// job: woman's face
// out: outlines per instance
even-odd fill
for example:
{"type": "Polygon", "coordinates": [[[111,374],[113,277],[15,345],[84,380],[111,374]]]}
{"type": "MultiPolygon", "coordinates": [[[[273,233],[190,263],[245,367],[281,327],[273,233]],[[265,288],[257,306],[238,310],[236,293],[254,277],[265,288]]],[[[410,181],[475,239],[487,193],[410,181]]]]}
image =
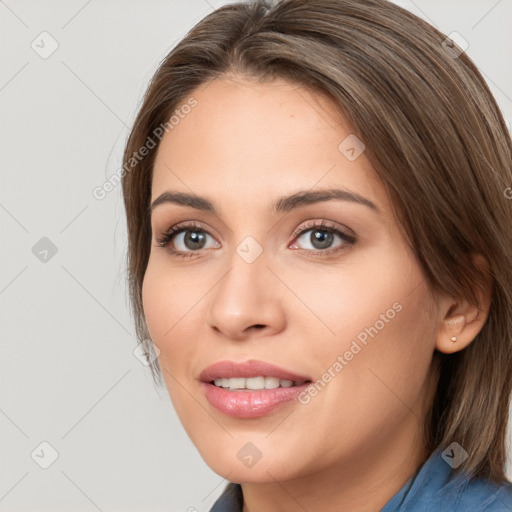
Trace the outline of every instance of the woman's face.
{"type": "MultiPolygon", "coordinates": [[[[418,264],[402,237],[384,189],[367,159],[362,145],[328,99],[280,79],[267,83],[222,77],[193,91],[194,108],[182,108],[178,123],[161,140],[154,168],[151,202],[166,192],[201,196],[214,208],[197,201],[162,201],[152,209],[152,247],[143,287],[144,312],[152,339],[160,351],[159,361],[168,391],[181,422],[207,464],[218,473],[236,482],[267,482],[288,480],[334,467],[367,470],[367,463],[390,449],[405,456],[421,449],[419,434],[428,394],[427,378],[438,326],[437,309],[418,264]],[[225,391],[200,381],[203,370],[219,361],[243,362],[264,361],[316,383],[316,393],[306,381],[295,398],[291,387],[276,391],[225,391]],[[157,242],[175,225],[189,229],[175,234],[165,247],[157,242]],[[285,400],[269,406],[249,403],[270,396],[285,396],[285,400]],[[337,189],[346,192],[321,201],[315,194],[337,189]],[[303,200],[281,200],[299,193],[303,200]]],[[[263,379],[251,379],[251,385],[260,385],[263,379]]],[[[250,377],[265,376],[262,368],[250,377]]],[[[241,381],[224,381],[234,387],[241,381]]],[[[266,379],[271,387],[276,379],[266,379]]]]}

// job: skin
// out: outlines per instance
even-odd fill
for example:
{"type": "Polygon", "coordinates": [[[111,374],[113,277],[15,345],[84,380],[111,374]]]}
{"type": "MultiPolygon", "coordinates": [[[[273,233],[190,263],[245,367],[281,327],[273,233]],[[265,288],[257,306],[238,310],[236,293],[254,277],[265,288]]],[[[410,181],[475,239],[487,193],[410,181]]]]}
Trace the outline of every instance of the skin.
{"type": "Polygon", "coordinates": [[[385,505],[427,457],[421,437],[422,421],[433,391],[429,370],[434,350],[452,352],[466,347],[486,322],[489,296],[481,296],[481,311],[466,302],[431,292],[414,255],[404,240],[384,188],[364,153],[350,162],[337,147],[353,131],[328,98],[280,79],[265,83],[241,77],[225,75],[193,91],[198,105],[162,138],[155,161],[151,201],[167,190],[203,195],[215,204],[218,215],[171,203],[158,205],[152,212],[152,248],[143,285],[144,312],[152,340],[161,351],[159,359],[168,392],[182,424],[209,467],[230,481],[242,484],[245,511],[287,512],[305,509],[310,512],[377,511],[385,505]],[[292,401],[264,416],[250,419],[230,418],[211,406],[200,389],[199,374],[205,367],[217,361],[259,359],[318,380],[366,327],[372,326],[397,301],[402,308],[306,406],[292,401]],[[334,188],[348,189],[374,202],[379,212],[355,202],[331,200],[300,207],[274,216],[267,211],[273,199],[301,190],[334,188]],[[206,248],[185,245],[182,233],[163,248],[156,241],[169,227],[185,221],[196,222],[206,233],[206,248]],[[328,249],[318,249],[311,244],[312,226],[324,220],[358,237],[352,246],[336,235],[328,249]],[[247,236],[252,236],[264,250],[254,262],[248,264],[235,250],[247,236]],[[261,459],[249,469],[236,454],[249,441],[262,453],[261,459]],[[177,259],[171,250],[194,252],[191,258],[177,259]]]}

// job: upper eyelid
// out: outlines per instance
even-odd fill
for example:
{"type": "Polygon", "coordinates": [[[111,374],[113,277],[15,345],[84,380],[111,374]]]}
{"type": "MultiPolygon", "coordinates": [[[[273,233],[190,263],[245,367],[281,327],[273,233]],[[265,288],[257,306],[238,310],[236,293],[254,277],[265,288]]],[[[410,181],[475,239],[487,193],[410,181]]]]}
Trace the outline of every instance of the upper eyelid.
{"type": "MultiPolygon", "coordinates": [[[[293,232],[293,236],[296,236],[307,230],[321,227],[338,229],[342,231],[346,230],[352,232],[352,230],[346,226],[341,227],[337,227],[339,223],[323,219],[316,219],[312,220],[303,221],[310,224],[305,226],[297,227],[293,232]]],[[[163,229],[162,232],[170,231],[171,229],[175,230],[175,234],[177,234],[177,230],[184,230],[196,228],[206,232],[213,236],[209,227],[204,227],[200,221],[182,221],[163,229]]],[[[159,230],[155,229],[152,231],[158,232],[159,230]]]]}
{"type": "Polygon", "coordinates": [[[305,221],[309,225],[302,225],[302,227],[297,227],[292,236],[296,237],[304,232],[315,228],[320,230],[323,228],[327,230],[333,229],[354,237],[356,236],[352,229],[349,228],[336,222],[323,219],[321,220],[315,219],[317,220],[311,220],[305,221]]]}

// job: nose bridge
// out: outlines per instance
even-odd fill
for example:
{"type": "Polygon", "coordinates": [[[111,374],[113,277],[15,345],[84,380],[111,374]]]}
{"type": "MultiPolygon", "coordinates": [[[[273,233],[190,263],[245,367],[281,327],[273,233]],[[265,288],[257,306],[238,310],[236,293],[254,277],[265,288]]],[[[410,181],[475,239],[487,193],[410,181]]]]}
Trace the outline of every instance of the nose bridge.
{"type": "Polygon", "coordinates": [[[250,307],[254,312],[258,305],[270,298],[265,296],[265,286],[261,286],[267,282],[269,271],[267,267],[268,259],[262,245],[252,236],[247,236],[234,249],[229,258],[229,272],[219,285],[219,289],[216,295],[217,300],[230,307],[233,311],[239,310],[239,315],[246,314],[245,309],[250,307]]]}
{"type": "Polygon", "coordinates": [[[275,285],[270,282],[276,279],[267,267],[268,261],[268,256],[262,245],[253,236],[246,236],[234,249],[227,262],[228,271],[220,281],[211,296],[208,314],[208,324],[231,337],[242,337],[246,335],[245,331],[254,326],[265,326],[273,331],[281,328],[284,322],[284,315],[278,296],[275,292],[275,285]]]}
{"type": "Polygon", "coordinates": [[[220,285],[224,289],[228,289],[228,295],[236,298],[240,300],[247,296],[247,297],[255,299],[261,296],[261,292],[258,288],[267,278],[269,271],[267,267],[268,261],[268,251],[264,250],[263,241],[258,241],[253,235],[245,235],[238,244],[234,245],[230,253],[226,263],[229,267],[229,273],[220,285]]]}

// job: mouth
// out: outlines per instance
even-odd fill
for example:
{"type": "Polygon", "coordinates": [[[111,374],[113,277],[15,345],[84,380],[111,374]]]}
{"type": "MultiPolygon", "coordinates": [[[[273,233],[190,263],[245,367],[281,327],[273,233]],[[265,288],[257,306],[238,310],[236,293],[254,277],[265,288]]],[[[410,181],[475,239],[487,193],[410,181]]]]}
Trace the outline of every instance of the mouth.
{"type": "Polygon", "coordinates": [[[274,376],[257,376],[245,378],[246,377],[216,378],[208,383],[231,391],[252,391],[268,389],[287,388],[301,386],[306,383],[310,383],[312,381],[302,379],[297,381],[286,379],[280,379],[274,376]]]}
{"type": "Polygon", "coordinates": [[[233,389],[244,389],[251,390],[274,389],[280,387],[290,387],[302,385],[306,382],[311,382],[311,377],[290,371],[273,364],[257,360],[242,361],[238,362],[225,360],[214,363],[202,371],[199,377],[200,382],[213,384],[218,387],[233,389]]]}
{"type": "Polygon", "coordinates": [[[199,378],[206,398],[213,407],[228,416],[239,418],[254,418],[266,415],[277,408],[287,403],[296,403],[296,399],[307,387],[312,381],[311,377],[295,373],[272,364],[261,361],[252,360],[239,362],[227,361],[220,361],[204,369],[199,378]]]}

